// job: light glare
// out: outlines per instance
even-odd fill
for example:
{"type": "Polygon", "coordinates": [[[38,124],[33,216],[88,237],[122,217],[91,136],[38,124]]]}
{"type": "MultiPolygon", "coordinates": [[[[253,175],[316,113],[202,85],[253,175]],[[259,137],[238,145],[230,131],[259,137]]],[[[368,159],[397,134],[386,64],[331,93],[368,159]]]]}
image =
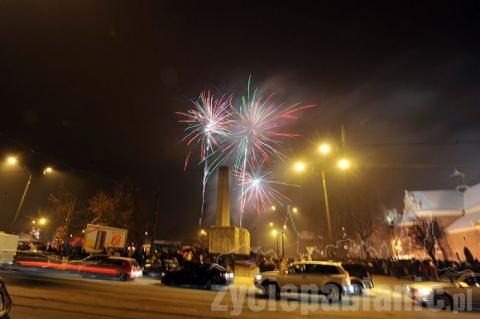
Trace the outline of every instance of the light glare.
{"type": "Polygon", "coordinates": [[[301,162],[296,162],[298,163],[295,163],[294,167],[295,171],[299,172],[303,172],[304,171],[306,167],[305,163],[301,162]]]}
{"type": "Polygon", "coordinates": [[[16,165],[17,163],[18,162],[16,157],[14,156],[10,156],[8,157],[7,158],[7,164],[12,165],[16,165]]]}
{"type": "Polygon", "coordinates": [[[331,151],[331,146],[328,144],[324,143],[319,146],[319,151],[320,153],[325,155],[330,153],[331,151]]]}
{"type": "Polygon", "coordinates": [[[350,161],[347,159],[340,159],[338,162],[338,167],[343,170],[349,169],[351,164],[350,165],[350,161]]]}

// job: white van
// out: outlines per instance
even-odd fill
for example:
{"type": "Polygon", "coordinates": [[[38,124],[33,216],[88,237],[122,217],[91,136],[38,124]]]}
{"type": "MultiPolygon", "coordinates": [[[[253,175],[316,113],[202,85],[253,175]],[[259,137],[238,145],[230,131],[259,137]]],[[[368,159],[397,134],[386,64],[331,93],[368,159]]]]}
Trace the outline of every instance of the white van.
{"type": "Polygon", "coordinates": [[[19,238],[18,235],[14,235],[5,233],[0,231],[0,264],[12,264],[17,251],[18,242],[19,238]]]}

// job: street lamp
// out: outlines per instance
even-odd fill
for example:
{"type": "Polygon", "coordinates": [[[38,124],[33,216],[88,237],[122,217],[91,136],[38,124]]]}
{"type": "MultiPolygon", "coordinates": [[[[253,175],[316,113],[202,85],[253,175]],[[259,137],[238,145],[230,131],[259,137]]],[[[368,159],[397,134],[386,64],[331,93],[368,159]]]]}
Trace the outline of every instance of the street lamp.
{"type": "Polygon", "coordinates": [[[276,211],[276,206],[274,205],[272,205],[271,208],[272,211],[276,211]]]}
{"type": "Polygon", "coordinates": [[[297,207],[293,207],[292,210],[293,213],[297,214],[298,212],[298,208],[297,207]]]}
{"type": "Polygon", "coordinates": [[[325,155],[330,153],[331,151],[331,147],[330,145],[326,143],[322,143],[319,147],[319,149],[318,149],[320,153],[325,155]]]}
{"type": "MultiPolygon", "coordinates": [[[[322,169],[322,185],[324,198],[326,218],[327,220],[328,233],[328,237],[329,243],[333,243],[333,234],[329,203],[328,200],[327,181],[326,183],[325,171],[326,170],[322,169]]],[[[319,151],[322,156],[326,156],[330,154],[331,150],[331,145],[324,143],[319,146],[319,151]]],[[[341,158],[337,164],[338,168],[342,170],[346,170],[350,168],[350,161],[345,158],[341,158]]],[[[305,169],[305,164],[302,162],[298,162],[293,165],[296,172],[303,172],[305,169]]]]}
{"type": "Polygon", "coordinates": [[[303,172],[306,168],[306,164],[303,162],[298,162],[294,164],[294,170],[298,172],[303,172]]]}
{"type": "Polygon", "coordinates": [[[47,219],[45,217],[41,217],[43,218],[40,218],[38,222],[39,224],[39,225],[43,226],[47,224],[47,219]]]}
{"type": "Polygon", "coordinates": [[[274,238],[275,238],[276,242],[276,255],[279,256],[279,246],[278,235],[278,231],[275,229],[273,229],[271,233],[274,238]]]}
{"type": "Polygon", "coordinates": [[[207,235],[207,232],[203,229],[200,230],[201,242],[201,248],[203,252],[204,249],[204,240],[207,235]]]}
{"type": "MultiPolygon", "coordinates": [[[[22,207],[32,179],[32,175],[28,169],[25,166],[21,165],[22,169],[24,170],[28,177],[26,184],[16,211],[14,217],[13,223],[15,223],[17,220],[22,207]]],[[[16,166],[18,163],[18,159],[14,156],[8,156],[6,160],[6,163],[11,166],[16,166]]]]}
{"type": "Polygon", "coordinates": [[[272,223],[271,221],[269,224],[270,227],[273,227],[274,225],[273,221],[272,223]]]}
{"type": "Polygon", "coordinates": [[[8,156],[6,160],[6,162],[7,164],[12,166],[17,164],[18,161],[16,157],[14,156],[8,156]]]}
{"type": "Polygon", "coordinates": [[[47,167],[43,170],[43,175],[51,174],[53,172],[53,168],[49,166],[47,167]]]}
{"type": "Polygon", "coordinates": [[[337,164],[340,169],[343,170],[349,169],[351,165],[350,161],[347,159],[343,158],[339,160],[337,164]]]}

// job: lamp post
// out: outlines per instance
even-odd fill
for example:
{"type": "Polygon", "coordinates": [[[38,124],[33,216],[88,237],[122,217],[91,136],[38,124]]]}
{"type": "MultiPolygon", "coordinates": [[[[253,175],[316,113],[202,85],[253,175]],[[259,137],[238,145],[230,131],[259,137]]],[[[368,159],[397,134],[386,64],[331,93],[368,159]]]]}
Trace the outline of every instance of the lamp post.
{"type": "Polygon", "coordinates": [[[200,230],[201,242],[201,248],[203,252],[204,249],[204,238],[206,237],[207,233],[204,229],[202,229],[200,230]]]}
{"type": "MultiPolygon", "coordinates": [[[[285,257],[285,238],[287,226],[288,218],[292,218],[291,213],[297,214],[298,212],[298,208],[296,207],[292,207],[291,205],[287,205],[285,215],[282,223],[281,224],[280,237],[281,235],[281,258],[285,257]]],[[[269,227],[273,228],[275,224],[273,222],[269,222],[269,227]]],[[[272,205],[271,210],[273,211],[277,211],[276,207],[272,205]]],[[[298,233],[297,235],[297,254],[298,252],[298,233]]],[[[274,235],[275,236],[279,235],[278,234],[276,229],[275,228],[275,232],[277,235],[274,235]]],[[[272,230],[272,235],[274,234],[272,230]]]]}
{"type": "Polygon", "coordinates": [[[327,183],[326,180],[325,176],[325,172],[326,171],[322,170],[322,185],[324,198],[326,217],[327,221],[328,235],[329,243],[333,243],[333,234],[331,221],[330,210],[328,199],[327,183]]]}
{"type": "MultiPolygon", "coordinates": [[[[30,186],[32,179],[32,175],[31,173],[26,166],[20,164],[19,166],[24,170],[28,177],[18,205],[14,216],[13,223],[14,224],[15,224],[19,216],[24,202],[30,186]]],[[[8,156],[6,160],[7,165],[12,166],[17,166],[19,162],[18,161],[17,157],[13,156],[8,156]]],[[[53,168],[49,166],[43,170],[43,174],[46,175],[50,174],[53,172],[53,168]]]]}
{"type": "MultiPolygon", "coordinates": [[[[328,238],[329,244],[333,243],[333,234],[331,216],[329,202],[328,197],[328,193],[326,177],[325,171],[323,168],[321,172],[322,178],[322,186],[324,201],[326,218],[327,224],[328,238]]],[[[323,143],[318,147],[318,151],[321,156],[327,156],[331,153],[332,147],[327,143],[323,143]]],[[[337,165],[338,169],[343,170],[347,170],[350,168],[351,164],[349,160],[345,158],[338,159],[337,165]]],[[[296,162],[294,165],[294,170],[299,173],[300,173],[306,170],[306,164],[303,162],[296,162]]]]}
{"type": "Polygon", "coordinates": [[[285,223],[282,227],[281,234],[282,237],[281,238],[282,255],[281,255],[283,259],[285,256],[285,231],[287,227],[285,223]]]}
{"type": "MultiPolygon", "coordinates": [[[[21,197],[15,213],[13,223],[16,223],[22,207],[32,179],[32,175],[28,169],[24,166],[20,165],[21,167],[27,175],[28,177],[21,197]]],[[[18,162],[17,158],[14,156],[8,156],[6,160],[7,165],[11,166],[15,166],[19,163],[18,162]]]]}
{"type": "Polygon", "coordinates": [[[276,242],[276,255],[279,256],[279,248],[278,231],[275,229],[273,229],[271,233],[274,238],[275,238],[276,242]]]}

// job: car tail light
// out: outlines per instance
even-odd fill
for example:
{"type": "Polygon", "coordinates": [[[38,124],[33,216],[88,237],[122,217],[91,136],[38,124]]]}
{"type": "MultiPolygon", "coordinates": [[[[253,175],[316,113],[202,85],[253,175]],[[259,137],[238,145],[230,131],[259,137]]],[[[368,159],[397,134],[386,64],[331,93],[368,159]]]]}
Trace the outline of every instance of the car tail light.
{"type": "Polygon", "coordinates": [[[125,270],[131,272],[133,269],[131,263],[127,261],[124,261],[124,266],[125,270]]]}

